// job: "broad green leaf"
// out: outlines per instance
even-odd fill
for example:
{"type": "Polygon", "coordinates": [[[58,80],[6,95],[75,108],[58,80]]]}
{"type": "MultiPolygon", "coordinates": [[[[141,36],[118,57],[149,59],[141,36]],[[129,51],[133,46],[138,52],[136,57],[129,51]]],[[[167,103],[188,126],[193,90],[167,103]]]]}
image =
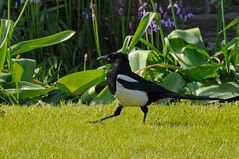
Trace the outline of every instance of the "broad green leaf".
{"type": "Polygon", "coordinates": [[[169,39],[173,39],[177,38],[181,39],[190,44],[197,44],[199,41],[199,39],[195,36],[192,34],[193,35],[189,35],[186,31],[182,30],[175,30],[171,32],[168,36],[169,39]]]}
{"type": "Polygon", "coordinates": [[[102,81],[104,82],[98,83],[98,84],[93,86],[86,91],[81,95],[80,99],[82,103],[89,104],[93,98],[97,96],[105,87],[106,85],[106,81],[102,81]]]}
{"type": "MultiPolygon", "coordinates": [[[[181,77],[181,75],[175,72],[170,73],[166,78],[165,77],[161,84],[161,86],[162,86],[167,89],[176,93],[179,93],[180,91],[186,84],[185,80],[181,77]]],[[[165,104],[169,103],[171,99],[169,98],[164,98],[166,99],[162,99],[157,102],[159,104],[165,104]]]]}
{"type": "Polygon", "coordinates": [[[183,79],[181,75],[175,72],[170,73],[166,78],[165,77],[161,85],[166,88],[173,92],[178,93],[186,84],[185,80],[183,79]]]}
{"type": "Polygon", "coordinates": [[[5,84],[5,90],[13,95],[16,95],[18,93],[20,98],[34,98],[42,95],[46,95],[49,92],[53,90],[58,89],[54,87],[46,88],[40,86],[29,82],[23,81],[19,81],[18,84],[18,89],[16,89],[16,83],[14,82],[10,82],[5,84]]]}
{"type": "Polygon", "coordinates": [[[146,66],[147,64],[147,59],[149,55],[152,51],[148,50],[135,50],[137,51],[133,51],[128,54],[128,57],[131,68],[132,71],[134,72],[146,66]]]}
{"type": "Polygon", "coordinates": [[[90,105],[98,105],[107,104],[111,103],[114,99],[114,98],[109,89],[108,90],[108,86],[107,86],[90,102],[90,105]]]}
{"type": "Polygon", "coordinates": [[[57,87],[62,90],[66,92],[70,93],[74,95],[78,95],[84,93],[86,90],[100,82],[105,80],[105,70],[86,70],[88,71],[83,71],[75,73],[65,76],[61,78],[57,81],[57,87]]]}
{"type": "Polygon", "coordinates": [[[152,21],[156,15],[156,13],[151,12],[147,12],[142,18],[134,35],[129,45],[129,46],[128,50],[130,51],[138,42],[143,35],[144,35],[152,21]]]}
{"type": "Polygon", "coordinates": [[[22,75],[23,77],[24,70],[22,66],[18,63],[14,63],[13,66],[13,70],[12,68],[13,72],[12,75],[13,79],[11,79],[15,82],[21,81],[22,75]]]}
{"type": "Polygon", "coordinates": [[[179,63],[182,68],[187,68],[201,65],[206,63],[206,58],[210,57],[206,55],[206,51],[201,50],[205,50],[205,46],[204,46],[200,32],[201,31],[197,28],[193,28],[195,29],[181,30],[176,30],[169,34],[165,41],[167,42],[170,47],[172,51],[171,53],[175,60],[179,63]],[[186,47],[191,46],[188,48],[186,47]],[[192,48],[195,47],[195,49],[192,48]]]}
{"type": "Polygon", "coordinates": [[[0,35],[0,72],[2,72],[6,57],[7,53],[8,37],[9,37],[11,33],[12,25],[13,25],[11,20],[7,20],[1,19],[0,35]]]}
{"type": "Polygon", "coordinates": [[[190,44],[186,45],[186,46],[182,48],[181,52],[183,52],[188,49],[191,50],[189,49],[194,50],[195,50],[199,53],[208,58],[210,58],[210,57],[206,50],[202,49],[197,49],[197,47],[193,46],[195,45],[190,44]]]}
{"type": "Polygon", "coordinates": [[[41,38],[32,40],[24,41],[16,44],[11,47],[11,53],[12,55],[16,55],[30,51],[34,49],[45,47],[57,44],[65,41],[72,37],[75,33],[75,32],[70,30],[66,30],[56,34],[41,38]]]}
{"type": "Polygon", "coordinates": [[[13,65],[13,71],[12,73],[13,77],[13,81],[17,82],[18,81],[26,81],[31,82],[32,80],[33,74],[34,76],[34,71],[36,67],[36,61],[31,59],[28,59],[22,58],[20,59],[14,59],[13,62],[14,62],[13,65]]]}
{"type": "Polygon", "coordinates": [[[196,94],[199,95],[205,96],[216,97],[224,99],[228,99],[232,98],[237,97],[239,96],[239,83],[237,82],[226,82],[228,83],[218,84],[212,85],[203,87],[203,86],[196,90],[196,94]]]}
{"type": "Polygon", "coordinates": [[[175,30],[171,32],[168,36],[169,39],[180,39],[185,41],[186,43],[195,45],[196,47],[201,49],[205,49],[205,48],[201,35],[199,28],[191,28],[193,29],[181,30],[175,30]]]}
{"type": "Polygon", "coordinates": [[[204,56],[196,50],[187,49],[183,52],[175,52],[171,53],[175,60],[179,63],[181,67],[185,69],[188,68],[198,66],[206,63],[206,57],[204,56]]]}
{"type": "Polygon", "coordinates": [[[97,93],[95,89],[96,87],[96,85],[95,85],[91,87],[82,94],[80,98],[80,101],[85,104],[89,104],[92,99],[97,96],[97,93]]]}
{"type": "Polygon", "coordinates": [[[215,64],[204,64],[206,65],[195,66],[197,67],[192,67],[178,71],[178,73],[184,77],[185,78],[192,81],[199,81],[210,78],[214,78],[218,76],[218,69],[223,65],[215,64]]]}
{"type": "MultiPolygon", "coordinates": [[[[194,81],[193,81],[188,83],[187,82],[187,86],[185,88],[189,94],[191,94],[196,95],[196,90],[204,84],[202,82],[194,81]]],[[[215,84],[214,82],[213,84],[215,84]]]]}

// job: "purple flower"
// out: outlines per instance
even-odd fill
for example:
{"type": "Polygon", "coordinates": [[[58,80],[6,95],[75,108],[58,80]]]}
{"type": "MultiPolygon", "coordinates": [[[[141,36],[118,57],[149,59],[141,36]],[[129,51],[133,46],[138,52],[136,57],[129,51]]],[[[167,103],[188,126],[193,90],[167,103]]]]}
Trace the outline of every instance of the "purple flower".
{"type": "Polygon", "coordinates": [[[170,28],[174,26],[174,23],[171,16],[168,16],[170,15],[166,12],[165,11],[162,15],[161,24],[165,27],[170,28]]]}
{"type": "MultiPolygon", "coordinates": [[[[180,14],[182,10],[183,5],[182,7],[181,3],[182,5],[181,1],[177,1],[172,5],[176,10],[176,14],[180,14]]],[[[171,7],[171,3],[172,3],[171,1],[167,8],[168,9],[172,8],[171,7]]]]}
{"type": "Polygon", "coordinates": [[[180,14],[181,10],[181,9],[177,3],[176,3],[172,6],[176,8],[176,14],[180,14]]]}
{"type": "Polygon", "coordinates": [[[174,20],[173,22],[171,19],[168,19],[169,27],[171,28],[175,26],[174,20]]]}
{"type": "Polygon", "coordinates": [[[162,19],[161,20],[161,24],[165,26],[167,26],[167,24],[166,20],[162,19]]]}
{"type": "Polygon", "coordinates": [[[162,6],[160,6],[159,9],[160,14],[163,14],[164,12],[162,6]]]}
{"type": "Polygon", "coordinates": [[[182,15],[182,18],[180,18],[184,20],[184,22],[188,22],[186,21],[191,18],[193,15],[192,13],[189,13],[182,15]]]}
{"type": "Polygon", "coordinates": [[[152,21],[149,28],[148,29],[148,34],[151,35],[152,35],[152,32],[157,32],[159,29],[158,25],[156,24],[155,20],[152,20],[152,21]]]}
{"type": "Polygon", "coordinates": [[[165,19],[161,19],[161,24],[165,27],[170,28],[174,27],[175,23],[174,25],[174,22],[169,18],[165,19]]]}
{"type": "Polygon", "coordinates": [[[15,3],[15,4],[14,8],[18,8],[18,1],[16,0],[15,3]]]}
{"type": "Polygon", "coordinates": [[[187,14],[188,18],[194,17],[193,16],[193,14],[191,13],[189,13],[187,14]]]}
{"type": "Polygon", "coordinates": [[[152,20],[151,24],[151,28],[152,27],[154,32],[157,32],[159,29],[158,25],[156,24],[155,20],[152,20]]]}
{"type": "Polygon", "coordinates": [[[146,9],[148,4],[143,0],[139,0],[139,1],[140,7],[139,5],[138,11],[142,14],[140,15],[144,15],[146,13],[146,9]]]}
{"type": "MultiPolygon", "coordinates": [[[[161,22],[162,26],[169,28],[173,28],[175,25],[175,23],[174,23],[171,11],[171,6],[175,9],[176,15],[180,17],[180,18],[183,22],[187,22],[193,15],[190,11],[190,9],[191,8],[183,6],[185,5],[183,0],[176,0],[175,4],[174,2],[173,4],[173,0],[169,0],[169,5],[164,9],[161,4],[162,3],[156,3],[154,4],[155,8],[159,13],[161,15],[161,19],[160,24],[161,22]]],[[[139,0],[139,9],[138,7],[139,14],[138,14],[140,19],[146,12],[148,5],[145,1],[146,0],[139,0]]],[[[156,32],[160,29],[159,28],[156,24],[155,21],[152,21],[148,30],[149,35],[153,33],[151,32],[156,32]]]]}

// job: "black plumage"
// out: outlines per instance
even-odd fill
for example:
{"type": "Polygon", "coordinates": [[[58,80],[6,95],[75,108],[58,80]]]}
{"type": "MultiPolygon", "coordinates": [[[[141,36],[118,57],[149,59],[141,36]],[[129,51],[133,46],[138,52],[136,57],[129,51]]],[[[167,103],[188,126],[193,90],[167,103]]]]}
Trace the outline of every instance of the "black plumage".
{"type": "Polygon", "coordinates": [[[111,64],[107,74],[107,80],[108,86],[110,91],[116,99],[118,103],[118,105],[113,115],[94,121],[92,123],[100,122],[107,119],[120,115],[122,108],[129,106],[140,107],[144,115],[143,121],[145,122],[147,116],[148,108],[147,106],[156,101],[160,99],[167,98],[182,99],[205,100],[221,100],[217,98],[211,98],[207,96],[196,96],[184,94],[178,94],[171,91],[161,86],[150,81],[145,80],[145,79],[131,71],[131,70],[128,58],[126,54],[116,52],[109,55],[103,56],[98,58],[106,61],[111,64]]]}

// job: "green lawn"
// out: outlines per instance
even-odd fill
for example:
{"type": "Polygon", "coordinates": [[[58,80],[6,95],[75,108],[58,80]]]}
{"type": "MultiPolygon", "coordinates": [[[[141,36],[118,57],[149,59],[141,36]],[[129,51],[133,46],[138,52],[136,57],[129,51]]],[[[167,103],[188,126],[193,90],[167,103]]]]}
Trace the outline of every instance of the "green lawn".
{"type": "Polygon", "coordinates": [[[141,159],[163,158],[239,158],[239,103],[234,103],[218,105],[205,105],[207,106],[194,105],[190,106],[190,103],[179,103],[171,106],[152,106],[149,108],[148,119],[145,125],[142,122],[143,115],[139,108],[127,108],[122,111],[122,115],[116,118],[97,124],[91,124],[86,122],[103,117],[112,113],[114,109],[114,105],[91,107],[78,105],[72,106],[72,105],[53,107],[55,106],[0,106],[0,110],[6,114],[0,113],[0,158],[61,158],[84,158],[88,159],[93,158],[120,158],[124,159],[131,158],[143,158],[141,159]]]}

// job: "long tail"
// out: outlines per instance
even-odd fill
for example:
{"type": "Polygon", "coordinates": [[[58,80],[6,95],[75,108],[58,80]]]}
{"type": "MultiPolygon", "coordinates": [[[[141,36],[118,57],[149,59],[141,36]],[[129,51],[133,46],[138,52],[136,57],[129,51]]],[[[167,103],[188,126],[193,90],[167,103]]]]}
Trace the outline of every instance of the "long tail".
{"type": "Polygon", "coordinates": [[[178,94],[175,93],[171,94],[164,94],[164,96],[168,98],[181,99],[185,99],[200,100],[218,100],[222,101],[224,99],[218,98],[217,98],[206,96],[197,96],[185,94],[178,94]]]}

